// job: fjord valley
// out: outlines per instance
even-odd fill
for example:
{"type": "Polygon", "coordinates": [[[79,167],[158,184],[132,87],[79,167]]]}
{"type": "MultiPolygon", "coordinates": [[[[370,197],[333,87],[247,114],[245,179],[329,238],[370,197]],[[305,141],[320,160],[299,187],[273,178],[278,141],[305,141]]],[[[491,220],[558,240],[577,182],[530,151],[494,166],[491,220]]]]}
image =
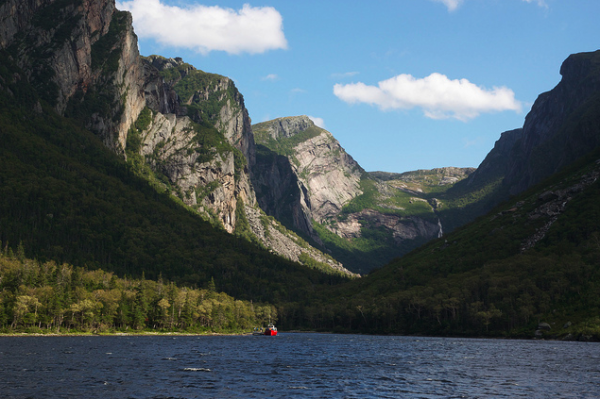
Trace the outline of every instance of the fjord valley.
{"type": "Polygon", "coordinates": [[[573,54],[562,64],[560,84],[537,99],[522,128],[503,133],[479,168],[442,168],[399,173],[365,171],[329,131],[317,126],[308,116],[290,116],[253,124],[243,98],[231,78],[201,70],[179,58],[140,56],[130,14],[116,9],[114,1],[46,0],[30,3],[8,0],[0,3],[0,91],[0,328],[4,331],[110,331],[155,329],[165,331],[242,331],[275,319],[281,328],[373,333],[547,337],[589,340],[600,338],[598,212],[600,101],[600,52],[573,54]]]}

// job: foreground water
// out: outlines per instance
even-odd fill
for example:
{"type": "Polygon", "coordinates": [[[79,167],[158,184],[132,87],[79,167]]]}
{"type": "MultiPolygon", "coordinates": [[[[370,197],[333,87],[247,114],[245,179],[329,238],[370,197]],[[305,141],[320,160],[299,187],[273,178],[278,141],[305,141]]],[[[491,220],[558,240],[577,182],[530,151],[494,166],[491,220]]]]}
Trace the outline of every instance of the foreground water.
{"type": "Polygon", "coordinates": [[[253,398],[589,398],[600,398],[600,344],[592,343],[364,336],[320,334],[281,334],[277,337],[226,336],[195,337],[167,336],[57,337],[0,337],[0,398],[253,398]]]}

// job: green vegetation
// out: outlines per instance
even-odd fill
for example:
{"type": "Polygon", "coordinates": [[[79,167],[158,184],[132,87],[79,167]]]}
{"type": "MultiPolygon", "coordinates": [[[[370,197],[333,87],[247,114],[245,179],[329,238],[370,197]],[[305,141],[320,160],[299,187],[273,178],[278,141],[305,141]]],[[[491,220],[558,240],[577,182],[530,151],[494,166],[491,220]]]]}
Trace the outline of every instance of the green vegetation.
{"type": "Polygon", "coordinates": [[[395,243],[392,236],[391,232],[383,226],[378,226],[370,225],[363,221],[361,231],[361,236],[357,238],[345,239],[335,234],[319,223],[313,221],[313,228],[323,242],[323,246],[334,258],[342,263],[346,267],[358,273],[365,274],[374,269],[386,264],[392,259],[407,253],[411,250],[426,242],[425,238],[418,238],[414,240],[406,240],[400,243],[395,243]]]}
{"type": "Polygon", "coordinates": [[[187,112],[190,117],[196,121],[203,121],[215,127],[220,118],[220,112],[228,103],[232,107],[238,107],[236,99],[239,95],[233,83],[227,78],[220,75],[208,73],[198,70],[193,70],[175,84],[174,89],[180,98],[183,104],[187,105],[187,112]],[[217,90],[218,87],[226,82],[225,90],[217,90]],[[198,92],[203,93],[203,96],[196,96],[198,92]]]}
{"type": "Polygon", "coordinates": [[[532,337],[540,322],[548,322],[552,329],[541,333],[546,337],[590,336],[600,339],[598,316],[600,309],[600,270],[597,266],[600,261],[600,208],[597,199],[600,194],[600,183],[595,182],[569,202],[564,212],[552,226],[544,239],[532,249],[521,253],[522,244],[549,220],[544,217],[531,217],[545,202],[539,198],[541,193],[550,189],[554,191],[572,186],[595,168],[600,151],[596,152],[572,167],[495,209],[489,214],[443,238],[431,242],[364,278],[329,291],[327,298],[322,297],[309,304],[289,304],[288,310],[279,310],[284,315],[294,310],[295,320],[306,328],[337,329],[341,331],[444,335],[532,337]]]}
{"type": "MultiPolygon", "coordinates": [[[[98,137],[82,127],[97,117],[118,122],[126,94],[112,82],[118,67],[122,35],[128,27],[129,14],[116,11],[108,33],[92,46],[92,67],[102,75],[94,86],[80,89],[70,100],[63,118],[55,113],[58,91],[53,68],[47,63],[55,49],[66,44],[81,17],[77,12],[78,0],[57,0],[42,8],[32,22],[33,29],[16,37],[13,45],[0,53],[0,332],[51,332],[165,331],[242,331],[277,316],[280,329],[299,328],[346,332],[531,337],[540,322],[548,322],[552,330],[540,332],[543,337],[558,338],[568,336],[600,339],[600,210],[599,149],[542,184],[498,206],[490,213],[360,279],[351,280],[335,273],[324,274],[325,265],[310,258],[308,251],[299,257],[309,268],[273,255],[254,244],[241,199],[237,204],[235,236],[215,228],[173,196],[169,180],[141,157],[142,133],[149,125],[153,114],[146,108],[127,136],[127,163],[106,148],[98,137]],[[34,37],[43,29],[53,36],[48,46],[36,48],[34,37]],[[570,195],[563,203],[549,204],[559,191],[570,195]],[[533,248],[523,249],[526,242],[546,234],[533,248]],[[585,189],[575,186],[584,176],[589,178],[585,189]],[[16,65],[16,60],[30,64],[25,72],[16,65]]],[[[345,262],[380,262],[394,255],[389,248],[405,251],[421,243],[405,241],[407,248],[395,247],[391,234],[374,222],[362,221],[361,238],[344,241],[327,229],[365,208],[396,215],[432,217],[431,203],[447,230],[490,208],[499,198],[508,199],[507,188],[501,184],[505,171],[500,166],[473,187],[464,183],[441,187],[439,176],[422,172],[386,179],[391,186],[404,184],[401,190],[378,186],[372,179],[361,179],[362,194],[346,206],[340,218],[314,227],[332,253],[345,262]]],[[[188,104],[188,113],[193,119],[194,147],[183,151],[198,151],[200,163],[215,160],[215,154],[233,154],[237,180],[246,164],[243,155],[227,142],[216,123],[225,103],[240,104],[242,100],[233,83],[185,64],[159,72],[188,104]]],[[[596,95],[572,115],[555,137],[533,152],[531,164],[541,175],[551,169],[554,155],[565,151],[564,139],[579,134],[586,149],[597,147],[600,96],[596,95]]],[[[288,138],[273,141],[258,124],[256,139],[266,147],[258,150],[268,166],[278,166],[279,157],[294,157],[293,147],[323,132],[315,127],[288,138]]],[[[202,198],[217,189],[217,182],[195,191],[202,198]]],[[[309,248],[301,237],[291,236],[302,247],[309,248]]],[[[273,226],[272,219],[260,217],[264,226],[273,226]]],[[[595,75],[598,68],[595,55],[591,60],[595,75]]],[[[281,225],[274,224],[281,232],[292,234],[281,225]]]]}
{"type": "Polygon", "coordinates": [[[79,332],[112,333],[121,331],[136,332],[148,331],[197,333],[212,332],[243,332],[277,319],[277,312],[274,306],[237,300],[226,294],[216,292],[214,280],[210,281],[204,289],[180,287],[173,283],[164,281],[160,277],[157,282],[145,279],[118,278],[114,274],[100,270],[91,271],[64,263],[60,265],[53,261],[42,263],[24,257],[23,247],[19,247],[16,255],[10,249],[5,253],[0,252],[0,333],[24,332],[31,333],[69,333],[79,332]]]}
{"type": "Polygon", "coordinates": [[[13,95],[0,91],[0,172],[0,241],[11,249],[21,241],[29,256],[43,262],[54,261],[58,264],[67,263],[92,270],[100,268],[119,276],[145,277],[155,280],[161,275],[181,286],[202,286],[212,278],[223,291],[244,300],[281,302],[293,298],[304,298],[319,286],[344,282],[342,277],[323,274],[270,254],[243,240],[216,229],[167,193],[162,193],[138,176],[94,135],[69,119],[60,117],[46,105],[41,115],[30,111],[39,99],[25,81],[15,81],[13,77],[14,67],[7,57],[0,70],[13,95]]]}
{"type": "Polygon", "coordinates": [[[303,142],[320,135],[324,130],[316,126],[312,126],[305,130],[297,133],[289,137],[282,137],[275,139],[269,135],[265,126],[271,122],[265,122],[259,124],[253,125],[253,130],[256,143],[263,145],[279,155],[294,157],[294,147],[303,142]]]}
{"type": "MultiPolygon", "coordinates": [[[[177,82],[182,78],[190,71],[196,69],[190,64],[186,63],[182,63],[173,68],[165,68],[159,71],[159,75],[166,81],[164,82],[169,82],[173,84],[177,82]]],[[[166,58],[158,55],[153,55],[149,57],[140,57],[143,59],[148,61],[152,58],[156,58],[163,62],[167,60],[166,58]]]]}

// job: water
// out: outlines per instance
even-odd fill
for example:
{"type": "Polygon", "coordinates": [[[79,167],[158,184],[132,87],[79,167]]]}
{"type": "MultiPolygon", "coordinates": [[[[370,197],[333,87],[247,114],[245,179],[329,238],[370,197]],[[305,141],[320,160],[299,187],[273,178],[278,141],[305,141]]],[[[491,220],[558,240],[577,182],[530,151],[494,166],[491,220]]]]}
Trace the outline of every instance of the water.
{"type": "Polygon", "coordinates": [[[600,343],[393,337],[322,334],[281,334],[276,337],[228,336],[191,337],[180,336],[43,337],[0,337],[0,398],[103,398],[388,398],[600,398],[600,343]]]}

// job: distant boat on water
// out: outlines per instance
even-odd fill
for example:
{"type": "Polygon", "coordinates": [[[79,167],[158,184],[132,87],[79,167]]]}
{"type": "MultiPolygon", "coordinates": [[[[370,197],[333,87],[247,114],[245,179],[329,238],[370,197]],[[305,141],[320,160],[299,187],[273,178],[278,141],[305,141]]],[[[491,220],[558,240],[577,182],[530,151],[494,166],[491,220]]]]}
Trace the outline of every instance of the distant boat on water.
{"type": "Polygon", "coordinates": [[[263,329],[262,326],[259,330],[259,328],[255,328],[252,335],[257,336],[276,336],[278,333],[277,329],[274,325],[273,323],[269,323],[267,327],[263,329]]]}

